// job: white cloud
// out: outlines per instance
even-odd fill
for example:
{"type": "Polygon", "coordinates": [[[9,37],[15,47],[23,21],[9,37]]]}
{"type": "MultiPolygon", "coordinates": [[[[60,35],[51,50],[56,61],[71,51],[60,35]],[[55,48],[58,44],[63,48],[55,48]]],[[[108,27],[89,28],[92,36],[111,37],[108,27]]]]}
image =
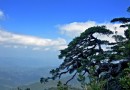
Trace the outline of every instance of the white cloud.
{"type": "MultiPolygon", "coordinates": [[[[106,25],[106,28],[111,30],[111,31],[115,32],[115,28],[116,26],[116,31],[118,31],[118,35],[124,35],[124,30],[126,30],[126,28],[120,28],[120,25],[122,25],[118,23],[112,24],[114,23],[105,23],[107,22],[103,23],[98,23],[94,21],[89,21],[85,22],[74,22],[67,24],[62,25],[58,25],[59,30],[60,28],[61,33],[70,37],[73,38],[80,35],[80,33],[84,32],[85,30],[91,27],[95,26],[99,26],[106,25]]],[[[107,36],[96,34],[95,35],[96,37],[102,40],[109,40],[111,42],[115,42],[115,41],[110,34],[109,38],[108,36],[107,36]]]]}
{"type": "Polygon", "coordinates": [[[31,50],[38,51],[36,50],[41,50],[41,48],[39,47],[35,47],[31,50]]]}
{"type": "Polygon", "coordinates": [[[55,50],[61,50],[67,48],[67,45],[60,45],[62,46],[54,47],[55,50]]]}
{"type": "Polygon", "coordinates": [[[86,29],[90,27],[94,26],[97,24],[93,21],[90,21],[86,22],[74,22],[67,24],[62,25],[58,25],[58,27],[61,31],[62,34],[65,34],[69,36],[74,37],[78,35],[82,32],[86,30],[84,29],[86,29]]]}
{"type": "MultiPolygon", "coordinates": [[[[25,48],[30,48],[35,51],[40,50],[44,51],[53,50],[59,50],[63,49],[67,47],[67,43],[65,39],[61,38],[55,39],[42,38],[33,36],[17,34],[10,32],[0,29],[0,44],[7,48],[8,48],[12,47],[17,49],[18,48],[22,48],[27,49],[25,48]]],[[[104,23],[98,23],[94,21],[88,21],[86,22],[75,22],[67,24],[61,25],[58,26],[58,27],[61,31],[62,34],[69,36],[74,38],[75,36],[79,36],[80,34],[81,33],[90,27],[100,25],[98,26],[105,25],[106,25],[107,28],[113,31],[115,31],[114,27],[115,29],[115,26],[118,32],[118,34],[122,35],[125,29],[123,28],[119,28],[120,24],[104,23]]],[[[110,37],[98,35],[95,36],[102,39],[107,39],[111,41],[113,41],[115,40],[110,37]]]]}
{"type": "Polygon", "coordinates": [[[6,46],[4,47],[13,46],[15,48],[20,48],[18,47],[26,48],[30,46],[31,47],[33,47],[33,50],[40,50],[41,46],[43,48],[49,47],[48,48],[60,47],[66,45],[66,40],[61,38],[55,39],[40,38],[38,37],[26,35],[22,35],[9,32],[2,30],[0,30],[0,43],[2,43],[6,46]]]}
{"type": "Polygon", "coordinates": [[[0,10],[0,20],[5,18],[5,16],[4,12],[0,10]]]}
{"type": "Polygon", "coordinates": [[[91,27],[99,25],[99,26],[104,25],[106,25],[107,28],[113,31],[115,31],[115,26],[116,28],[116,29],[118,32],[118,34],[123,35],[123,33],[125,29],[123,28],[118,27],[122,24],[118,24],[106,23],[98,23],[94,21],[88,21],[86,22],[74,22],[67,24],[62,25],[58,25],[59,30],[60,28],[61,33],[71,37],[79,36],[80,34],[81,33],[87,29],[91,27]]]}

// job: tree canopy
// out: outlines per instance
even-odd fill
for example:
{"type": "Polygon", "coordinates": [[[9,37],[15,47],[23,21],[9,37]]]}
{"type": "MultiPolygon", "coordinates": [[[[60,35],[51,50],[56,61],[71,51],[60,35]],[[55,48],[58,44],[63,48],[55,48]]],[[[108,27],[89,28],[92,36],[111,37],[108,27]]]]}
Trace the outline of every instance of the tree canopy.
{"type": "MultiPolygon", "coordinates": [[[[119,82],[127,83],[121,78],[126,78],[128,74],[130,74],[129,66],[130,56],[130,26],[129,21],[130,23],[130,18],[120,17],[122,18],[115,18],[112,20],[111,21],[112,23],[117,22],[118,22],[122,23],[121,27],[127,27],[128,29],[124,31],[124,36],[120,35],[117,34],[119,33],[115,33],[108,29],[104,26],[97,26],[91,27],[87,29],[77,37],[74,38],[68,45],[68,47],[60,51],[59,59],[63,59],[63,63],[57,68],[50,71],[53,77],[41,78],[41,84],[42,82],[46,82],[50,79],[51,79],[55,80],[57,78],[61,78],[62,75],[68,73],[72,75],[72,77],[68,80],[67,80],[65,84],[69,84],[67,83],[72,80],[75,76],[79,76],[78,80],[80,81],[84,81],[86,75],[90,76],[90,81],[89,85],[92,86],[93,84],[94,83],[99,84],[104,80],[106,81],[102,84],[104,89],[105,90],[121,90],[125,89],[126,90],[130,89],[130,83],[128,83],[127,88],[122,86],[124,85],[123,84],[119,82]],[[110,40],[104,40],[97,37],[97,35],[104,36],[113,36],[111,37],[115,39],[115,42],[111,42],[110,40]],[[112,87],[108,89],[108,85],[112,87]]],[[[99,85],[100,87],[101,89],[101,85],[99,85]]],[[[128,10],[129,12],[129,7],[128,10]]]]}

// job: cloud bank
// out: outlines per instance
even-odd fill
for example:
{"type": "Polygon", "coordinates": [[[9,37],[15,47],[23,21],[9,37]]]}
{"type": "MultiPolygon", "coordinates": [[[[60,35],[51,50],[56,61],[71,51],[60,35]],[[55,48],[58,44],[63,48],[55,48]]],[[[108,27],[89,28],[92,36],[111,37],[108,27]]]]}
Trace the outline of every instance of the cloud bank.
{"type": "Polygon", "coordinates": [[[33,50],[39,50],[44,48],[45,50],[49,50],[50,48],[61,49],[63,49],[60,47],[65,47],[66,45],[66,40],[61,38],[55,39],[50,39],[35,37],[36,36],[22,35],[13,33],[5,31],[6,30],[0,30],[0,43],[5,45],[5,47],[11,47],[11,45],[15,48],[23,47],[26,48],[31,46],[32,48],[33,46],[33,50]]]}
{"type": "MultiPolygon", "coordinates": [[[[16,49],[19,48],[32,48],[32,50],[37,51],[42,50],[46,51],[51,50],[59,50],[63,49],[67,47],[67,43],[65,39],[61,38],[54,39],[42,38],[29,35],[25,35],[17,34],[10,32],[0,29],[0,44],[4,45],[4,47],[8,48],[12,47],[16,49]]],[[[115,28],[117,30],[119,35],[123,35],[125,28],[122,28],[118,27],[122,24],[117,23],[119,24],[107,23],[98,23],[94,21],[88,21],[86,22],[74,22],[62,25],[58,25],[58,27],[63,35],[69,36],[70,38],[71,39],[75,37],[81,35],[79,34],[83,32],[87,29],[91,27],[96,26],[106,25],[106,27],[114,32],[115,32],[115,28]]],[[[106,39],[112,42],[114,42],[114,39],[110,37],[98,35],[95,36],[103,40],[107,40],[106,39]]]]}
{"type": "MultiPolygon", "coordinates": [[[[105,25],[107,29],[111,30],[111,31],[115,32],[115,29],[118,33],[116,34],[121,35],[125,36],[124,35],[124,30],[126,30],[126,28],[120,28],[120,25],[122,24],[116,23],[106,23],[108,22],[102,23],[98,23],[94,21],[87,21],[85,22],[74,22],[62,25],[58,25],[58,27],[60,31],[62,34],[70,37],[73,38],[77,36],[78,36],[87,29],[94,26],[100,26],[105,25]]],[[[109,37],[107,36],[96,34],[95,35],[96,37],[102,40],[107,40],[111,42],[115,42],[114,38],[112,38],[111,34],[109,37]]]]}
{"type": "Polygon", "coordinates": [[[59,30],[60,28],[61,33],[70,37],[73,37],[81,35],[79,34],[85,31],[87,29],[91,27],[96,26],[106,25],[106,28],[111,30],[114,31],[115,31],[115,27],[116,27],[116,31],[117,29],[119,35],[123,35],[125,29],[123,28],[118,27],[122,24],[119,24],[115,23],[117,24],[109,23],[98,23],[94,21],[87,21],[85,22],[74,22],[67,24],[62,25],[58,25],[59,30]]]}

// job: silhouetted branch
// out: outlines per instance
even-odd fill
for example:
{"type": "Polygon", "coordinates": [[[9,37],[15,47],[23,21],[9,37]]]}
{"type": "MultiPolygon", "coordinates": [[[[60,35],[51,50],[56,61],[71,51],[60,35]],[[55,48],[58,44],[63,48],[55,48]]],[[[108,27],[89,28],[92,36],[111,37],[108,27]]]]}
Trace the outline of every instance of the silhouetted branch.
{"type": "Polygon", "coordinates": [[[110,21],[113,22],[117,22],[126,23],[130,22],[130,18],[121,17],[119,18],[115,18],[112,20],[110,21]]]}
{"type": "Polygon", "coordinates": [[[62,72],[59,74],[59,78],[60,78],[62,74],[66,74],[69,70],[69,69],[66,71],[62,72]]]}
{"type": "Polygon", "coordinates": [[[68,83],[69,82],[73,79],[74,79],[75,75],[76,77],[77,72],[72,76],[73,77],[69,79],[65,84],[66,86],[68,83]]]}

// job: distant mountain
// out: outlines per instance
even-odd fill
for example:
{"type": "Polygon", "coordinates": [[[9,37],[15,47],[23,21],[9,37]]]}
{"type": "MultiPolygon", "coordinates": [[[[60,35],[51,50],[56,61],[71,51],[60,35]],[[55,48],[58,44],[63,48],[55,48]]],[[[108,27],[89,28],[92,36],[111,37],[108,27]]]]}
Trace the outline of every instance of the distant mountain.
{"type": "Polygon", "coordinates": [[[14,57],[0,57],[0,90],[7,90],[7,88],[14,87],[25,84],[28,84],[34,82],[39,81],[39,79],[43,76],[47,76],[49,75],[49,71],[53,68],[55,67],[50,67],[45,63],[43,62],[46,61],[41,59],[37,60],[36,58],[22,58],[16,57],[18,58],[14,57]]]}
{"type": "MultiPolygon", "coordinates": [[[[56,89],[57,85],[57,82],[60,80],[52,80],[48,82],[44,84],[45,83],[41,84],[40,82],[33,83],[28,85],[19,86],[20,89],[25,90],[26,88],[30,88],[30,90],[58,90],[56,89]]],[[[77,80],[77,78],[74,79],[68,84],[72,87],[68,90],[82,90],[80,84],[77,80]]],[[[68,76],[63,78],[59,81],[63,81],[61,82],[64,83],[70,78],[72,77],[68,76]]],[[[11,90],[17,90],[17,88],[13,89],[11,90]]]]}
{"type": "Polygon", "coordinates": [[[49,72],[51,68],[23,68],[25,67],[21,68],[18,67],[14,68],[10,68],[0,67],[0,90],[10,90],[9,88],[17,87],[18,86],[32,83],[37,81],[38,82],[39,82],[41,77],[44,76],[46,77],[49,76],[49,72]],[[1,89],[2,88],[4,89],[1,89]]]}
{"type": "MultiPolygon", "coordinates": [[[[55,88],[57,84],[58,80],[56,81],[52,81],[44,85],[39,83],[41,77],[46,77],[50,76],[49,71],[54,68],[55,68],[54,66],[48,67],[46,67],[45,62],[44,64],[42,60],[40,60],[38,61],[34,59],[30,60],[30,57],[29,59],[15,58],[0,57],[0,90],[14,90],[10,88],[12,88],[20,86],[23,88],[27,88],[28,87],[32,89],[30,90],[43,90],[43,88],[53,88],[51,87],[55,88]],[[33,83],[36,82],[38,83],[33,83]],[[43,63],[43,67],[42,65],[43,63]]],[[[72,80],[70,84],[73,86],[75,86],[75,85],[79,87],[80,87],[80,85],[76,80],[75,78],[74,80],[72,80]]],[[[67,80],[72,77],[67,76],[63,76],[63,79],[60,80],[63,82],[67,81],[67,80]]],[[[18,89],[13,89],[16,90],[18,89]]]]}

